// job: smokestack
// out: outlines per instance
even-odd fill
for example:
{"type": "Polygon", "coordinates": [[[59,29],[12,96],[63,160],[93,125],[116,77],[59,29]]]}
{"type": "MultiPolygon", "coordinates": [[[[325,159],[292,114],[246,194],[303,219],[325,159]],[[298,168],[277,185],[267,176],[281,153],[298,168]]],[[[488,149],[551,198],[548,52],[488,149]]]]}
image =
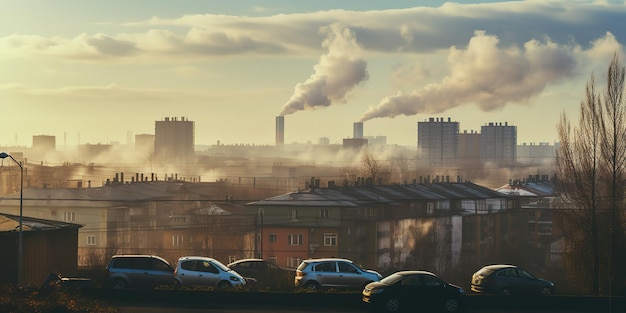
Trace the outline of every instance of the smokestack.
{"type": "Polygon", "coordinates": [[[276,146],[280,146],[284,144],[284,116],[277,116],[276,119],[276,146]]]}
{"type": "Polygon", "coordinates": [[[353,125],[353,138],[356,139],[362,139],[363,137],[363,123],[361,122],[355,122],[353,125]]]}

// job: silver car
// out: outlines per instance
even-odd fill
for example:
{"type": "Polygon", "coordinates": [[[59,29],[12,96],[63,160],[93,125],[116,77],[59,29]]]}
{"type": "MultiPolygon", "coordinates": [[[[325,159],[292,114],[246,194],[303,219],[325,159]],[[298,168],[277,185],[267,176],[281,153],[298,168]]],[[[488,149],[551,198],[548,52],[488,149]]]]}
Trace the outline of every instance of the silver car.
{"type": "Polygon", "coordinates": [[[298,267],[296,271],[295,282],[295,286],[311,290],[316,290],[320,288],[362,289],[369,283],[379,281],[382,277],[378,272],[371,270],[364,270],[350,260],[346,259],[330,258],[325,258],[321,259],[314,259],[304,260],[298,267]]]}
{"type": "Polygon", "coordinates": [[[199,256],[186,256],[178,259],[178,263],[174,273],[177,284],[181,286],[203,286],[216,287],[221,289],[225,289],[245,285],[245,280],[241,275],[227,267],[217,260],[212,258],[199,256]]]}

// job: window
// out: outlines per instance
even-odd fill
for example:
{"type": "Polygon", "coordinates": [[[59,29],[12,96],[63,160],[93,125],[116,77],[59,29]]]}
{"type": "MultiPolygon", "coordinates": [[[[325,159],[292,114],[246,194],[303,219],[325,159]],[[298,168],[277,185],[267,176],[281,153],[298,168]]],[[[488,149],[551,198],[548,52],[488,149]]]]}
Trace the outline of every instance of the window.
{"type": "Polygon", "coordinates": [[[297,213],[297,209],[295,208],[291,208],[290,210],[289,208],[288,216],[289,220],[293,221],[297,221],[298,218],[297,213]]]}
{"type": "Polygon", "coordinates": [[[229,255],[231,256],[228,256],[229,263],[235,262],[237,260],[236,256],[229,255]]]}
{"type": "Polygon", "coordinates": [[[173,235],[172,238],[172,245],[175,246],[182,246],[183,244],[183,235],[173,235]]]}
{"type": "Polygon", "coordinates": [[[161,260],[156,259],[152,259],[150,268],[154,270],[161,271],[172,271],[173,273],[173,270],[170,265],[169,265],[161,260]]]}
{"type": "Polygon", "coordinates": [[[339,272],[348,273],[359,273],[359,271],[352,265],[348,263],[344,262],[338,262],[338,264],[339,272]]]}
{"type": "Polygon", "coordinates": [[[197,271],[198,270],[197,263],[196,261],[183,261],[181,264],[181,268],[185,270],[193,271],[197,271]]]}
{"type": "Polygon", "coordinates": [[[427,202],[427,215],[433,215],[434,213],[434,208],[435,206],[433,202],[429,202],[428,204],[427,202]]]}
{"type": "Polygon", "coordinates": [[[270,233],[269,236],[269,242],[273,242],[272,243],[277,241],[277,235],[274,233],[270,233]]]}
{"type": "Polygon", "coordinates": [[[288,237],[288,245],[293,246],[299,246],[303,244],[303,236],[301,235],[293,234],[289,234],[288,237]]]}
{"type": "Polygon", "coordinates": [[[288,262],[287,266],[291,267],[296,268],[299,266],[302,261],[302,258],[296,257],[288,257],[288,262]]]}
{"type": "Polygon", "coordinates": [[[186,222],[186,216],[172,216],[171,218],[171,222],[175,224],[182,224],[186,222]]]}
{"type": "Polygon", "coordinates": [[[435,286],[440,287],[438,286],[443,286],[443,283],[438,279],[434,277],[428,276],[423,276],[423,282],[424,286],[435,286]]]}
{"type": "Polygon", "coordinates": [[[314,271],[319,272],[336,272],[336,262],[323,262],[316,265],[315,264],[314,271]]]}
{"type": "Polygon", "coordinates": [[[64,217],[63,221],[68,222],[75,222],[76,220],[76,216],[75,212],[64,212],[64,217]]]}
{"type": "Polygon", "coordinates": [[[198,266],[198,270],[201,272],[205,272],[217,274],[219,273],[219,271],[211,262],[207,261],[197,261],[199,262],[198,266]]]}
{"type": "Polygon", "coordinates": [[[335,233],[325,233],[324,236],[324,246],[337,246],[337,234],[335,233]]]}
{"type": "Polygon", "coordinates": [[[96,245],[96,236],[94,235],[88,235],[87,238],[87,245],[96,245]]]}
{"type": "Polygon", "coordinates": [[[320,217],[323,218],[327,218],[329,217],[329,213],[328,209],[320,209],[320,217]]]}
{"type": "Polygon", "coordinates": [[[272,263],[273,264],[277,264],[277,257],[275,256],[269,256],[268,258],[268,262],[272,263]]]}
{"type": "Polygon", "coordinates": [[[405,286],[420,286],[421,284],[420,276],[416,275],[411,275],[413,276],[408,276],[403,279],[402,281],[402,285],[405,286]]]}

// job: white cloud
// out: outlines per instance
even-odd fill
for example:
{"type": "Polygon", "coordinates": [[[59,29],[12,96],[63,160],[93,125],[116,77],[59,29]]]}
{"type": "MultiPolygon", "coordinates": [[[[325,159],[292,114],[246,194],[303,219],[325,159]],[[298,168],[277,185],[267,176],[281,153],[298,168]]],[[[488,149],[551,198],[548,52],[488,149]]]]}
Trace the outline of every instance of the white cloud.
{"type": "Polygon", "coordinates": [[[464,44],[475,30],[483,30],[498,37],[502,44],[519,46],[532,39],[546,36],[556,43],[563,44],[573,41],[585,46],[608,32],[614,33],[618,42],[626,42],[626,34],[622,31],[626,25],[626,6],[619,4],[595,3],[561,0],[557,1],[516,1],[496,3],[470,4],[447,3],[438,8],[422,7],[389,10],[363,11],[334,10],[319,12],[292,14],[280,14],[263,17],[249,17],[205,14],[201,15],[186,15],[172,19],[154,17],[148,20],[124,24],[129,31],[135,29],[135,33],[105,33],[110,25],[99,25],[104,30],[99,34],[93,35],[83,34],[74,38],[16,35],[0,37],[1,54],[6,56],[43,55],[69,59],[125,58],[132,56],[137,58],[150,56],[173,57],[181,55],[203,57],[252,54],[265,55],[300,54],[317,55],[325,35],[317,33],[319,29],[339,22],[353,31],[364,51],[384,53],[420,53],[437,51],[464,44]]]}
{"type": "Polygon", "coordinates": [[[557,45],[549,40],[542,42],[535,40],[528,41],[522,49],[516,46],[500,47],[498,38],[478,30],[470,40],[466,49],[450,48],[448,59],[449,75],[439,82],[429,84],[408,94],[399,94],[384,98],[378,105],[371,107],[361,118],[361,122],[375,118],[394,117],[401,115],[414,115],[420,113],[436,114],[458,106],[474,103],[484,111],[498,110],[511,103],[524,103],[529,99],[543,91],[549,85],[572,76],[577,65],[577,57],[574,53],[575,47],[557,45]]]}
{"type": "Polygon", "coordinates": [[[296,85],[294,93],[283,107],[279,115],[285,115],[294,113],[298,111],[308,109],[313,110],[321,107],[325,107],[337,102],[345,103],[349,94],[355,87],[368,79],[367,63],[361,56],[361,50],[352,32],[348,29],[338,25],[334,25],[328,29],[328,38],[323,42],[323,46],[327,49],[327,53],[321,56],[319,62],[314,68],[315,72],[304,82],[296,85]]]}

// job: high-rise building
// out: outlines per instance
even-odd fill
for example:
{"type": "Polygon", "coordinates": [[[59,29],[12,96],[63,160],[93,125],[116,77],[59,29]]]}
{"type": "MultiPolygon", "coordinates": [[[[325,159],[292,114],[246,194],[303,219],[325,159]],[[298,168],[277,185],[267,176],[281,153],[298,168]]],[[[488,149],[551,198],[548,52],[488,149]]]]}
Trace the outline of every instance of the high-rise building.
{"type": "Polygon", "coordinates": [[[503,126],[502,123],[489,123],[481,127],[480,146],[481,162],[491,162],[500,165],[510,165],[516,163],[517,153],[517,130],[516,126],[512,126],[505,122],[503,126]]]}
{"type": "Polygon", "coordinates": [[[284,144],[284,116],[277,116],[276,119],[276,146],[279,146],[284,144]]]}
{"type": "Polygon", "coordinates": [[[525,164],[537,164],[554,163],[556,156],[556,146],[551,144],[547,142],[541,142],[537,144],[535,143],[526,144],[528,143],[523,143],[517,146],[517,162],[525,164]]]}
{"type": "Polygon", "coordinates": [[[135,134],[135,142],[134,144],[135,148],[135,152],[140,154],[137,156],[152,159],[155,149],[155,135],[151,134],[135,134]]]}
{"type": "Polygon", "coordinates": [[[457,164],[461,167],[470,167],[474,168],[479,166],[481,161],[480,154],[480,133],[473,130],[469,132],[466,130],[459,134],[459,145],[457,159],[457,164]]]}
{"type": "Polygon", "coordinates": [[[54,152],[56,149],[56,138],[55,136],[45,135],[37,135],[32,137],[32,146],[33,150],[35,150],[45,152],[54,152]]]}
{"type": "Polygon", "coordinates": [[[449,166],[455,164],[458,152],[459,132],[459,122],[452,122],[449,117],[445,122],[443,118],[429,118],[429,120],[424,122],[418,122],[418,142],[417,144],[420,155],[418,158],[418,164],[422,166],[449,166]]]}
{"type": "Polygon", "coordinates": [[[194,122],[182,117],[179,119],[175,117],[170,118],[166,117],[163,121],[156,121],[155,124],[154,151],[156,160],[160,162],[169,163],[189,163],[193,161],[195,156],[194,146],[195,134],[194,122]]]}

